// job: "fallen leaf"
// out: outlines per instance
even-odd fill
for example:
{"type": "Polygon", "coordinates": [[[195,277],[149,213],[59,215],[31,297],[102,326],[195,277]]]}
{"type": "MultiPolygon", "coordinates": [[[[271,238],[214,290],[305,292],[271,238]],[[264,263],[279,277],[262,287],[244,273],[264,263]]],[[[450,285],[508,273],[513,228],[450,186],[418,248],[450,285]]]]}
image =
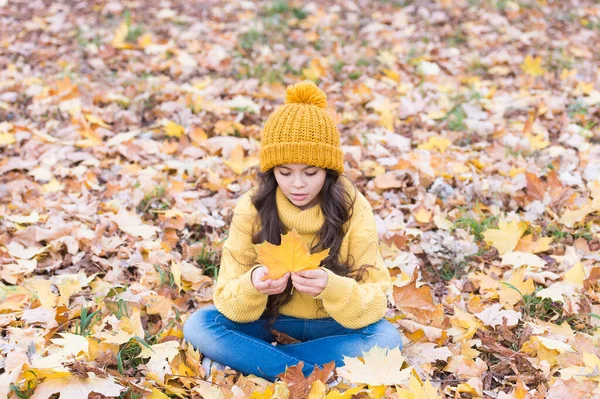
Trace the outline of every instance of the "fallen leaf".
{"type": "Polygon", "coordinates": [[[363,362],[357,358],[351,358],[344,356],[344,366],[337,369],[337,375],[354,383],[370,384],[370,386],[391,385],[400,385],[405,384],[409,381],[412,370],[412,366],[400,370],[405,360],[405,358],[398,347],[391,349],[374,346],[368,351],[363,353],[363,362]]]}

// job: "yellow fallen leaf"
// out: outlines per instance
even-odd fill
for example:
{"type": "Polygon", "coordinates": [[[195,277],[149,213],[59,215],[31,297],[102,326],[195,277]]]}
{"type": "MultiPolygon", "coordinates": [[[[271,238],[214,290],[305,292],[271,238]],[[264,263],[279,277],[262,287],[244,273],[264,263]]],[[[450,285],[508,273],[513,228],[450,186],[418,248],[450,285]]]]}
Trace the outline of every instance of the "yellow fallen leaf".
{"type": "Polygon", "coordinates": [[[358,383],[367,384],[371,386],[390,385],[401,385],[407,383],[414,368],[410,367],[400,370],[405,359],[398,347],[392,349],[375,346],[368,351],[363,353],[363,362],[357,358],[351,358],[344,356],[344,366],[337,369],[337,375],[348,380],[353,383],[358,383]]]}
{"type": "Polygon", "coordinates": [[[58,192],[59,191],[63,190],[65,187],[62,183],[58,182],[54,177],[49,183],[42,185],[42,186],[44,193],[58,192]]]}
{"type": "Polygon", "coordinates": [[[107,129],[109,129],[112,127],[98,117],[91,114],[85,114],[85,117],[90,123],[98,125],[107,129]]]}
{"type": "Polygon", "coordinates": [[[482,322],[478,320],[475,316],[456,307],[454,307],[454,315],[449,319],[452,326],[450,329],[446,330],[448,334],[454,337],[454,342],[467,340],[471,339],[479,328],[484,328],[482,322]]]}
{"type": "Polygon", "coordinates": [[[164,131],[167,136],[172,137],[180,138],[184,133],[186,129],[182,126],[172,121],[167,121],[165,125],[164,126],[164,131]]]}
{"type": "Polygon", "coordinates": [[[428,210],[423,206],[421,206],[418,211],[413,214],[414,218],[420,223],[421,223],[425,224],[430,222],[432,217],[432,211],[428,210]]]}
{"type": "Polygon", "coordinates": [[[567,209],[563,214],[559,220],[559,222],[566,226],[570,228],[574,226],[575,224],[580,223],[584,221],[588,214],[594,212],[594,208],[589,204],[585,204],[576,210],[567,209]]]}
{"type": "Polygon", "coordinates": [[[564,282],[569,282],[582,287],[585,279],[585,273],[581,262],[577,262],[577,263],[570,268],[570,269],[565,272],[564,277],[564,282]]]}
{"type": "Polygon", "coordinates": [[[397,390],[398,399],[442,399],[442,396],[440,396],[438,389],[432,386],[430,381],[426,380],[424,383],[420,381],[420,378],[411,373],[411,377],[408,386],[409,389],[405,389],[401,388],[397,390]]]}
{"type": "Polygon", "coordinates": [[[150,33],[146,33],[138,38],[137,42],[139,47],[143,49],[145,49],[145,48],[153,43],[152,35],[150,33]]]}
{"type": "Polygon", "coordinates": [[[358,393],[367,391],[361,386],[357,387],[356,387],[345,390],[344,393],[338,392],[340,391],[334,390],[330,391],[325,398],[326,399],[351,399],[355,397],[358,393]]]}
{"type": "Polygon", "coordinates": [[[193,129],[189,136],[191,140],[195,143],[199,145],[206,141],[208,138],[208,136],[204,130],[204,129],[198,127],[193,129]]]}
{"type": "Polygon", "coordinates": [[[13,144],[16,142],[15,136],[13,134],[9,133],[0,133],[0,147],[2,147],[13,144]]]}
{"type": "Polygon", "coordinates": [[[47,309],[53,309],[57,304],[58,300],[58,296],[52,292],[52,288],[53,282],[49,280],[40,278],[31,278],[23,281],[23,286],[34,294],[40,302],[43,307],[47,309]]]}
{"type": "Polygon", "coordinates": [[[308,68],[303,68],[302,73],[303,77],[310,80],[315,81],[319,79],[327,73],[327,60],[323,58],[313,58],[310,63],[308,68]]]}
{"type": "Polygon", "coordinates": [[[527,234],[520,239],[517,245],[514,250],[516,251],[525,252],[536,253],[548,251],[550,249],[550,245],[553,241],[553,237],[539,237],[538,241],[533,241],[533,234],[527,234]]]}
{"type": "Polygon", "coordinates": [[[533,58],[531,55],[527,55],[524,61],[521,65],[521,69],[527,74],[534,77],[541,76],[547,71],[541,66],[542,61],[542,57],[537,57],[533,58]]]}
{"type": "Polygon", "coordinates": [[[233,170],[236,174],[240,175],[247,169],[251,167],[259,164],[259,159],[255,156],[244,157],[244,150],[242,146],[238,144],[231,152],[230,159],[222,161],[233,170]]]}
{"type": "Polygon", "coordinates": [[[435,150],[443,153],[450,146],[451,142],[448,138],[441,136],[431,136],[426,143],[423,143],[417,146],[419,149],[430,150],[435,150]]]}
{"type": "Polygon", "coordinates": [[[31,397],[31,399],[46,399],[56,393],[60,393],[60,399],[77,399],[86,398],[92,392],[100,393],[105,396],[119,396],[120,392],[126,389],[114,382],[114,378],[110,376],[106,378],[99,378],[92,372],[88,372],[88,378],[79,378],[72,375],[66,377],[54,378],[48,378],[36,387],[34,394],[31,397]]]}
{"type": "Polygon", "coordinates": [[[129,32],[127,21],[123,21],[115,31],[113,39],[111,43],[112,46],[118,49],[130,49],[135,47],[130,43],[126,43],[125,41],[129,32]]]}
{"type": "Polygon", "coordinates": [[[311,385],[309,393],[307,399],[321,399],[325,397],[326,391],[327,389],[323,382],[317,379],[311,385]]]}
{"type": "Polygon", "coordinates": [[[498,229],[488,229],[483,234],[485,242],[490,245],[496,247],[500,255],[502,255],[508,252],[513,251],[527,227],[527,223],[517,221],[507,222],[503,220],[499,220],[498,229]]]}
{"type": "Polygon", "coordinates": [[[329,252],[329,248],[320,252],[311,254],[307,243],[300,237],[295,228],[287,234],[281,235],[281,245],[277,246],[266,241],[260,244],[255,245],[258,256],[258,262],[266,267],[270,270],[264,279],[277,279],[289,272],[297,272],[303,270],[317,269],[322,260],[328,256],[329,252]]]}
{"type": "Polygon", "coordinates": [[[522,295],[532,294],[535,290],[535,286],[532,279],[530,278],[525,281],[524,280],[525,267],[521,267],[512,274],[507,283],[511,285],[504,283],[500,286],[499,295],[499,300],[501,304],[505,305],[505,308],[510,310],[519,300],[523,299],[522,295]]]}
{"type": "Polygon", "coordinates": [[[62,346],[64,348],[60,351],[65,355],[71,355],[78,356],[80,352],[87,354],[89,347],[88,339],[81,335],[74,334],[70,333],[60,333],[61,338],[57,338],[51,339],[52,343],[62,346]]]}

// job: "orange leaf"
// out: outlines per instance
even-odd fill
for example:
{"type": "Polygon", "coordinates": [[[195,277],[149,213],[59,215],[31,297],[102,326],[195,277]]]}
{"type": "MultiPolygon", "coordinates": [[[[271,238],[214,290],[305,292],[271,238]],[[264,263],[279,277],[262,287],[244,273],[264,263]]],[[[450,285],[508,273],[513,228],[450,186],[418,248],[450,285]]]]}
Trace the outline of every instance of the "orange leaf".
{"type": "Polygon", "coordinates": [[[265,242],[255,245],[258,255],[258,262],[266,267],[270,270],[264,279],[277,279],[289,272],[297,272],[303,270],[317,269],[321,261],[329,255],[329,249],[311,255],[308,245],[301,237],[294,228],[290,233],[281,236],[281,245],[277,246],[265,241],[265,242]]]}

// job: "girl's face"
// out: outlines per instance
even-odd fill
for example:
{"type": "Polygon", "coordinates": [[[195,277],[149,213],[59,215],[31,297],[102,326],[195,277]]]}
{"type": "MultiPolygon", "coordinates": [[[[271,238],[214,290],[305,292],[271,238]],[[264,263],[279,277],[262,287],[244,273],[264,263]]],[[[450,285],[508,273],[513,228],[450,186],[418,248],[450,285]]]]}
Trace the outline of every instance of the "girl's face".
{"type": "Polygon", "coordinates": [[[282,191],[290,201],[302,210],[310,208],[319,203],[319,193],[323,186],[326,178],[326,170],[318,167],[304,164],[283,164],[274,167],[274,174],[277,182],[282,191]],[[303,194],[298,196],[294,194],[303,194]]]}

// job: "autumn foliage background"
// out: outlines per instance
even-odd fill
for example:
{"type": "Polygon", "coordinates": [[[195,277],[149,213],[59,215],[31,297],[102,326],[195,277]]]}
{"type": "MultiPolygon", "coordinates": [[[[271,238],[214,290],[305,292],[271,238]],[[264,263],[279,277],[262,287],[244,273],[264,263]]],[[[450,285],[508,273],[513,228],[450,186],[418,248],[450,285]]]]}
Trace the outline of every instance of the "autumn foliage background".
{"type": "Polygon", "coordinates": [[[27,1],[0,0],[0,373],[0,395],[14,398],[82,397],[81,393],[129,398],[201,397],[205,398],[262,397],[392,397],[599,398],[600,155],[599,6],[596,1],[500,0],[261,2],[27,1]],[[387,316],[407,338],[402,353],[374,353],[351,362],[355,377],[330,386],[323,375],[306,380],[293,373],[276,384],[227,370],[206,377],[201,355],[182,340],[182,325],[190,313],[211,301],[212,285],[236,199],[254,185],[261,125],[284,97],[286,86],[304,79],[314,80],[328,95],[328,109],[338,124],[346,157],[346,172],[370,201],[376,214],[382,253],[395,282],[387,316]],[[376,366],[393,365],[384,377],[376,366]]]}

